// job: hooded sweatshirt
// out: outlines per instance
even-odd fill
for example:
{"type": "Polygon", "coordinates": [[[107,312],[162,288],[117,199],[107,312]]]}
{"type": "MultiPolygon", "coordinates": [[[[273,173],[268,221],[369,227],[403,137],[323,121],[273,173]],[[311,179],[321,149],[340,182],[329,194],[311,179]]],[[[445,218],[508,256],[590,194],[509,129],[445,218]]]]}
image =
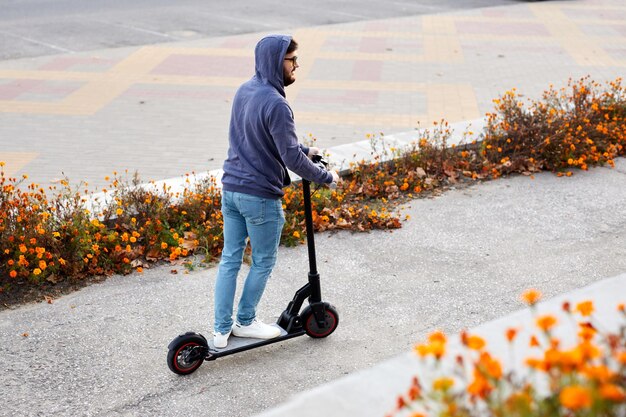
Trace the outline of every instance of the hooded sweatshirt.
{"type": "Polygon", "coordinates": [[[306,155],[308,148],[298,144],[293,113],[286,99],[283,72],[284,57],[291,40],[291,36],[271,35],[260,40],[255,49],[255,75],[238,89],[233,102],[229,133],[229,146],[228,155],[223,167],[224,172],[222,182],[224,190],[245,193],[267,198],[278,199],[284,195],[282,188],[291,183],[287,168],[306,179],[318,183],[332,183],[331,173],[313,164],[306,155]]]}

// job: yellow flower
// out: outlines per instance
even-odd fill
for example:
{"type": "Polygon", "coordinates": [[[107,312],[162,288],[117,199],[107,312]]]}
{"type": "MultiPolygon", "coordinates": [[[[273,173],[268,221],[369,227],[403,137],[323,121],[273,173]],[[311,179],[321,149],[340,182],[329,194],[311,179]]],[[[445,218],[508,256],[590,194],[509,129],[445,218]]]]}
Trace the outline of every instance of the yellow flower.
{"type": "Polygon", "coordinates": [[[163,249],[167,249],[168,248],[168,244],[166,242],[162,242],[161,244],[161,248],[163,249]]]}
{"type": "Polygon", "coordinates": [[[436,379],[433,383],[433,389],[435,390],[446,391],[451,388],[454,384],[454,380],[450,378],[444,377],[436,379]]]}
{"type": "Polygon", "coordinates": [[[293,233],[293,237],[297,238],[298,240],[300,237],[300,233],[298,231],[294,231],[293,233]]]}
{"type": "Polygon", "coordinates": [[[40,270],[42,269],[36,268],[33,270],[33,274],[36,276],[40,275],[42,271],[40,270]]]}
{"type": "Polygon", "coordinates": [[[116,214],[119,216],[123,214],[123,210],[120,208],[119,207],[116,211],[116,214]]]}

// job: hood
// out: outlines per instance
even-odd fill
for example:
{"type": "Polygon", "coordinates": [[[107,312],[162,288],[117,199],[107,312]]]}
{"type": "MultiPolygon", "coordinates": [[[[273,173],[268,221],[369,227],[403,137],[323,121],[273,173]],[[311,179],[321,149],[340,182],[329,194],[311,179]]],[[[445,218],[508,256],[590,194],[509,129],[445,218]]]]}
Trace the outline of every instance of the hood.
{"type": "Polygon", "coordinates": [[[257,44],[255,50],[255,70],[256,76],[262,83],[271,85],[276,88],[283,97],[285,96],[284,87],[283,63],[285,55],[291,40],[291,36],[283,35],[269,35],[260,40],[257,44]]]}

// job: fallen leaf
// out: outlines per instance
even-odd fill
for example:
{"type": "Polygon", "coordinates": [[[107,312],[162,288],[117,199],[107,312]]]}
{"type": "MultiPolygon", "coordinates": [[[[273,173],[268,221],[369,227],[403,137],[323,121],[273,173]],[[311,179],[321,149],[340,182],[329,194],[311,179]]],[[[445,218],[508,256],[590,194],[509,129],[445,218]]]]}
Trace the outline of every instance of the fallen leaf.
{"type": "Polygon", "coordinates": [[[178,274],[178,270],[174,269],[173,269],[169,272],[172,274],[178,274]]]}
{"type": "Polygon", "coordinates": [[[52,283],[54,284],[58,283],[58,277],[54,274],[50,274],[46,279],[47,281],[52,283]]]}
{"type": "Polygon", "coordinates": [[[26,333],[26,332],[21,335],[24,337],[29,337],[29,333],[26,333]]]}

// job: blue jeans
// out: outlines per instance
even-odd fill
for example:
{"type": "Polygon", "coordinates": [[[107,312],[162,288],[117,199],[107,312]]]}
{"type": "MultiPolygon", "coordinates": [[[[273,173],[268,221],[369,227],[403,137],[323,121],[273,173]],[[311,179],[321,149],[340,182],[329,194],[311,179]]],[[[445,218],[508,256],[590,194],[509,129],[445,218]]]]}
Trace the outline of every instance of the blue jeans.
{"type": "Polygon", "coordinates": [[[224,246],[216,280],[215,289],[214,330],[225,335],[233,325],[232,314],[238,274],[241,266],[247,237],[249,237],[252,249],[252,264],[244,285],[237,312],[237,321],[244,326],[249,324],[256,318],[256,308],[264,291],[267,280],[275,264],[282,230],[285,221],[281,199],[268,199],[238,192],[222,191],[222,210],[224,222],[224,246]]]}

